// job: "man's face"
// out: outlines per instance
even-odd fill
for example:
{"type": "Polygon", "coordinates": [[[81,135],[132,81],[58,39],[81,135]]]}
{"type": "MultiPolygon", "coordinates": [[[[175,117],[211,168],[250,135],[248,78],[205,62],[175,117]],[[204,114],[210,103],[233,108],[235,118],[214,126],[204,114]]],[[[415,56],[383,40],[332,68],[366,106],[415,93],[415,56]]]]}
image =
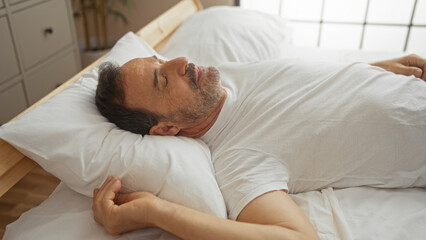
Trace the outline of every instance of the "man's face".
{"type": "Polygon", "coordinates": [[[130,61],[123,65],[121,69],[124,74],[125,106],[134,109],[145,109],[165,117],[165,120],[177,123],[189,123],[194,122],[201,117],[205,116],[219,101],[222,88],[220,84],[219,73],[214,67],[200,67],[188,62],[187,58],[177,58],[167,62],[153,57],[147,58],[138,58],[130,61]]]}

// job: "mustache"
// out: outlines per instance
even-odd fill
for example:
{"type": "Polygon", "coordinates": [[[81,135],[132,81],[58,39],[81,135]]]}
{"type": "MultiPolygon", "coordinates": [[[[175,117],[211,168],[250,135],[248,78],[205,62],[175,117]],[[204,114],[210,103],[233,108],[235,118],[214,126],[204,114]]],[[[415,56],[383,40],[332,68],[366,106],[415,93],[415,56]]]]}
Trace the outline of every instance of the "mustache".
{"type": "Polygon", "coordinates": [[[195,89],[199,88],[198,87],[196,83],[196,77],[195,64],[191,63],[189,63],[187,69],[187,73],[188,79],[190,83],[192,88],[195,89]]]}

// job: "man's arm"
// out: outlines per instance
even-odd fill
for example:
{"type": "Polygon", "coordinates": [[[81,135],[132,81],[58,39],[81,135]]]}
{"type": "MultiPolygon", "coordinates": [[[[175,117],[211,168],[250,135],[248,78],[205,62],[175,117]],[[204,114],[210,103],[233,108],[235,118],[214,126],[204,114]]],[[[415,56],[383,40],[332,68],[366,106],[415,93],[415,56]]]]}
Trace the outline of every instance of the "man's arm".
{"type": "Polygon", "coordinates": [[[119,234],[125,232],[147,227],[158,227],[184,239],[311,239],[319,239],[315,230],[305,215],[284,191],[273,191],[260,196],[249,203],[241,212],[236,222],[204,213],[158,198],[147,192],[138,192],[127,194],[118,194],[121,184],[118,178],[109,178],[103,185],[100,190],[95,190],[95,196],[93,202],[94,219],[103,225],[110,234],[119,234]]]}
{"type": "Polygon", "coordinates": [[[418,78],[420,78],[426,81],[426,59],[420,57],[420,56],[413,54],[407,56],[399,58],[372,63],[371,65],[379,67],[391,72],[408,76],[413,75],[418,78]]]}

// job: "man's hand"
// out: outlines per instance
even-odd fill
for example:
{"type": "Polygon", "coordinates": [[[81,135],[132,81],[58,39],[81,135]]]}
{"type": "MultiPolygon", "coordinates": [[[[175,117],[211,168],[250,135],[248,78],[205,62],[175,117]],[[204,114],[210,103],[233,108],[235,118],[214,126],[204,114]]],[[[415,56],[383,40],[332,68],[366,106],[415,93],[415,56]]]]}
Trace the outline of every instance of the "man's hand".
{"type": "Polygon", "coordinates": [[[138,192],[127,194],[118,194],[122,184],[118,178],[109,177],[100,189],[94,189],[93,211],[95,220],[103,225],[110,234],[118,234],[146,227],[158,227],[183,239],[195,239],[216,240],[239,239],[252,240],[264,239],[273,240],[298,239],[315,240],[319,238],[315,230],[305,215],[284,191],[273,191],[262,195],[251,201],[241,212],[238,221],[224,219],[173,203],[159,198],[149,193],[143,192],[138,192]]]}
{"type": "Polygon", "coordinates": [[[410,55],[399,58],[372,63],[371,65],[379,67],[396,74],[400,74],[408,76],[413,75],[418,78],[420,78],[426,81],[426,60],[415,54],[410,55]]]}
{"type": "Polygon", "coordinates": [[[108,177],[100,189],[95,189],[94,193],[92,209],[94,214],[95,221],[103,225],[108,233],[115,235],[125,232],[148,227],[152,227],[152,223],[150,223],[150,211],[157,197],[147,192],[135,192],[127,194],[122,194],[118,193],[121,188],[121,183],[119,179],[115,177],[108,177]]]}

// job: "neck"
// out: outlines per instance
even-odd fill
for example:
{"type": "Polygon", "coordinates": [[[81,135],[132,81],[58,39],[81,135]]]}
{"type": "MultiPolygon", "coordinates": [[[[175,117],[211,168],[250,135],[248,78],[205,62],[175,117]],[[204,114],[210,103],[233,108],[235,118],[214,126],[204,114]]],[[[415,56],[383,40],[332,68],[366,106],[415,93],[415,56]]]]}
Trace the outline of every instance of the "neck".
{"type": "Polygon", "coordinates": [[[202,136],[213,126],[217,119],[220,113],[225,102],[227,96],[226,91],[222,88],[223,92],[219,101],[219,102],[215,108],[213,108],[211,112],[201,119],[194,124],[187,128],[182,128],[179,133],[180,136],[182,136],[194,138],[198,138],[202,136]]]}

